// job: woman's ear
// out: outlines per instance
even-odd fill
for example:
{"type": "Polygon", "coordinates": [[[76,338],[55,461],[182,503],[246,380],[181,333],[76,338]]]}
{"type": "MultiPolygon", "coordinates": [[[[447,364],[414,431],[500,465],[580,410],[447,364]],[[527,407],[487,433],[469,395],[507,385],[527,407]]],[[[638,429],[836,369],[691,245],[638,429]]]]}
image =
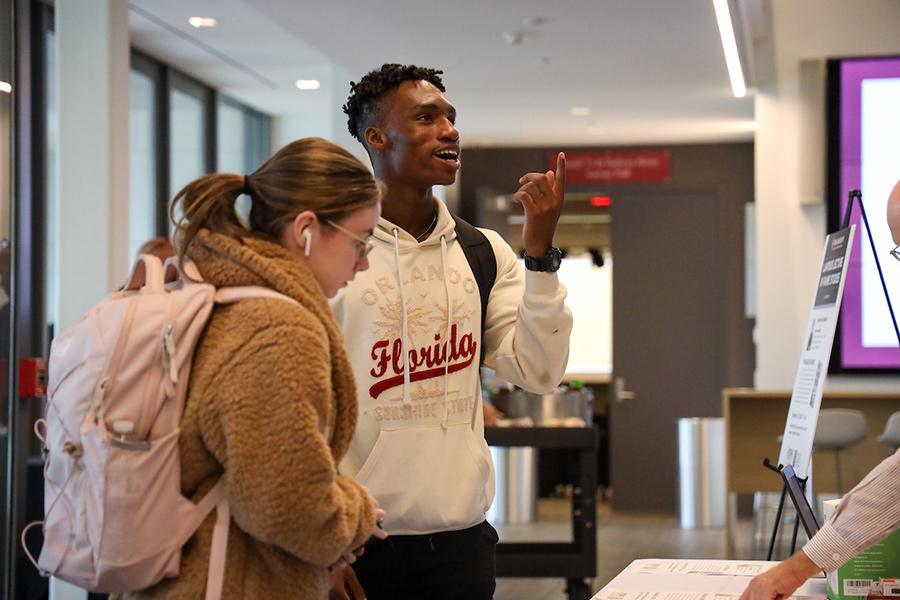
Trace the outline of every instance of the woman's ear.
{"type": "Polygon", "coordinates": [[[308,257],[311,251],[314,233],[314,229],[319,225],[315,214],[311,211],[304,211],[296,216],[285,229],[283,243],[296,254],[301,254],[308,257]]]}

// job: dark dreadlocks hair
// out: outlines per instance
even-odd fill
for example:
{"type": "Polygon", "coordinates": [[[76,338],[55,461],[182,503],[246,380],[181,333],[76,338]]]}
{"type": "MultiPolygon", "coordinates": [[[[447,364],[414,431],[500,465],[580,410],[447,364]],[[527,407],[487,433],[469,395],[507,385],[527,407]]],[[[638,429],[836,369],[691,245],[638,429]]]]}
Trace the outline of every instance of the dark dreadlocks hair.
{"type": "Polygon", "coordinates": [[[379,69],[373,70],[362,77],[359,83],[350,82],[351,92],[343,109],[348,118],[348,128],[351,135],[359,141],[363,142],[360,130],[360,122],[367,119],[376,113],[380,107],[380,101],[385,93],[405,81],[416,81],[423,80],[429,82],[444,93],[445,89],[440,76],[444,71],[410,65],[391,64],[383,64],[379,69]]]}

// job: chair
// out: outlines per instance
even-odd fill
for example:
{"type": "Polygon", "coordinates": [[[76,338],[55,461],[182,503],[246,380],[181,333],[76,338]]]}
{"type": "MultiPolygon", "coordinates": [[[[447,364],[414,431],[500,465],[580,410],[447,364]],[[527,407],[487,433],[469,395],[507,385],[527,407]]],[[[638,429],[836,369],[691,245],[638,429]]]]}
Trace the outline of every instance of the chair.
{"type": "MultiPolygon", "coordinates": [[[[842,481],[840,453],[863,441],[869,433],[864,413],[860,410],[835,408],[837,409],[820,409],[813,445],[815,451],[834,452],[838,492],[843,495],[844,489],[842,481]]],[[[858,467],[852,453],[848,452],[852,460],[855,478],[859,481],[858,467]]]]}
{"type": "Polygon", "coordinates": [[[889,416],[885,426],[884,432],[878,437],[878,441],[889,446],[892,453],[897,451],[900,446],[900,411],[898,411],[889,416]]]}

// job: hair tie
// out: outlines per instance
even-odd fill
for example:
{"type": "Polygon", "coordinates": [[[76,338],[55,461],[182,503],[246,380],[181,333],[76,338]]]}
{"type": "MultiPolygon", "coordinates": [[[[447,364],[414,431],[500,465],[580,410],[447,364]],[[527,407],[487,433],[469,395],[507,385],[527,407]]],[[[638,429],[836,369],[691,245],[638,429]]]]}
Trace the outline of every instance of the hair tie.
{"type": "Polygon", "coordinates": [[[243,186],[241,191],[245,194],[250,195],[251,192],[250,187],[250,176],[248,175],[244,175],[243,178],[243,186]]]}

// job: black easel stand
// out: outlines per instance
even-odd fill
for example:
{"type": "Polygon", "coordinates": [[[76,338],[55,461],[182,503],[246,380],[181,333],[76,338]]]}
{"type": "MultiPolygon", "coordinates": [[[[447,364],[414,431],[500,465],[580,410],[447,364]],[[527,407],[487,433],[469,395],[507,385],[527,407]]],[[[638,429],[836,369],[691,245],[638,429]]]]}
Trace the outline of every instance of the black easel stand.
{"type": "MultiPolygon", "coordinates": [[[[774,550],[785,504],[785,499],[787,495],[787,485],[783,483],[783,486],[776,515],[767,555],[767,561],[773,560],[774,550]]],[[[798,516],[795,520],[791,541],[790,555],[795,551],[800,522],[798,509],[798,516]]],[[[782,465],[775,466],[767,457],[763,462],[763,466],[773,471],[781,476],[782,465]]],[[[800,480],[801,488],[805,490],[806,479],[800,480]]]]}
{"type": "Polygon", "coordinates": [[[900,333],[890,297],[887,290],[879,258],[875,248],[874,242],[862,200],[861,190],[853,189],[848,192],[848,202],[847,209],[844,215],[842,229],[849,227],[854,198],[856,199],[865,227],[877,269],[884,294],[891,317],[895,334],[900,345],[900,333]]]}

